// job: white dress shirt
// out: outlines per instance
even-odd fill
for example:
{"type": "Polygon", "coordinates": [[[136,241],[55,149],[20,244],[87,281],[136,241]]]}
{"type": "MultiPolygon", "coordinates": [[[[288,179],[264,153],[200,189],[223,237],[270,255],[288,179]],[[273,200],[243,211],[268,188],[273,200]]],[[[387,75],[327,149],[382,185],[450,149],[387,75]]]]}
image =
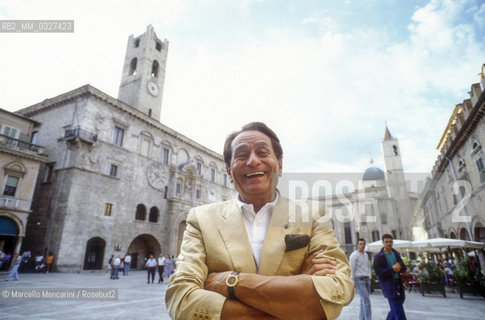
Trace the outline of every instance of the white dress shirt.
{"type": "Polygon", "coordinates": [[[265,237],[273,209],[279,197],[278,191],[276,194],[276,198],[271,202],[266,204],[255,214],[253,204],[248,204],[239,200],[239,194],[236,198],[237,203],[241,210],[246,229],[251,246],[255,263],[257,268],[259,267],[260,258],[265,237]]]}
{"type": "Polygon", "coordinates": [[[371,278],[369,259],[368,255],[364,252],[362,253],[356,250],[350,256],[349,261],[350,259],[351,271],[351,277],[352,279],[365,277],[371,278]]]}

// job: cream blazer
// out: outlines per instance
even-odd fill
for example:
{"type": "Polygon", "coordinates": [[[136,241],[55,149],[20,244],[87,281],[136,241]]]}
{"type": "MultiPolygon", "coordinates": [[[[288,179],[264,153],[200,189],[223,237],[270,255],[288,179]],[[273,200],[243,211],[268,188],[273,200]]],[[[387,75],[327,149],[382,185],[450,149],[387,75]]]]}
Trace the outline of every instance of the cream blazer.
{"type": "Polygon", "coordinates": [[[322,210],[314,216],[296,202],[280,197],[272,213],[262,250],[259,269],[257,270],[240,208],[237,205],[235,200],[205,205],[191,209],[186,221],[187,225],[184,235],[180,254],[177,261],[176,271],[172,277],[165,296],[167,308],[172,319],[219,319],[225,298],[222,294],[204,290],[204,285],[207,275],[212,272],[235,271],[268,275],[290,276],[299,274],[307,252],[323,249],[321,256],[336,259],[338,270],[334,275],[312,276],[313,283],[321,299],[321,303],[328,319],[336,319],[344,306],[350,303],[354,295],[354,285],[350,278],[350,267],[346,257],[334,235],[329,216],[319,214],[322,210]],[[284,239],[286,234],[308,234],[311,238],[309,246],[299,249],[285,252],[286,245],[284,239]]]}

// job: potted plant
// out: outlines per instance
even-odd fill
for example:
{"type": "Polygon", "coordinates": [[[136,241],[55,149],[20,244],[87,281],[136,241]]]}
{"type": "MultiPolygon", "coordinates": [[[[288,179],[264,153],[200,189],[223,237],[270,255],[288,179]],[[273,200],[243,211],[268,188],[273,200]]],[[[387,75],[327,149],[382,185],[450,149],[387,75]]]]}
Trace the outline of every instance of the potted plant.
{"type": "Polygon", "coordinates": [[[424,266],[423,270],[419,273],[418,278],[420,285],[420,289],[423,297],[425,293],[437,292],[441,293],[445,298],[446,296],[445,287],[443,281],[444,274],[440,267],[436,263],[432,262],[427,262],[424,266]]]}
{"type": "Polygon", "coordinates": [[[466,258],[460,260],[455,269],[453,273],[458,289],[460,297],[463,299],[463,294],[467,293],[475,295],[482,295],[485,299],[485,279],[479,270],[474,269],[471,261],[468,257],[464,257],[466,258]]]}

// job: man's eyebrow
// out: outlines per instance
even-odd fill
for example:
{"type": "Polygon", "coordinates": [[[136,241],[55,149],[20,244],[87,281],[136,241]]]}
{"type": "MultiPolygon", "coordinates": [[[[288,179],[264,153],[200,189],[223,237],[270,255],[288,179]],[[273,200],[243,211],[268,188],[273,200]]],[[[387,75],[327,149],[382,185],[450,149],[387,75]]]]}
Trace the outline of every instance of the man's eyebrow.
{"type": "Polygon", "coordinates": [[[254,144],[257,147],[267,147],[270,145],[265,141],[259,141],[254,144]]]}
{"type": "Polygon", "coordinates": [[[245,150],[249,149],[249,146],[246,144],[240,144],[234,148],[234,153],[241,151],[245,151],[245,150]]]}

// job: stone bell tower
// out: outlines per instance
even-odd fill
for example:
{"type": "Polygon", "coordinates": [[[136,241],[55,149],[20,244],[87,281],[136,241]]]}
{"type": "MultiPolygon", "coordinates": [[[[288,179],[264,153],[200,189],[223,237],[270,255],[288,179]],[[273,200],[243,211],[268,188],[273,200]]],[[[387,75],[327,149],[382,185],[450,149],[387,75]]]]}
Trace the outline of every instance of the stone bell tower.
{"type": "Polygon", "coordinates": [[[168,46],[168,42],[166,39],[162,41],[157,37],[151,24],[147,28],[145,33],[137,37],[130,35],[128,41],[124,64],[118,96],[119,100],[139,110],[160,122],[162,99],[166,68],[168,46]]]}
{"type": "Polygon", "coordinates": [[[397,218],[397,232],[396,236],[400,239],[411,239],[411,234],[409,222],[411,221],[412,210],[411,206],[402,164],[401,151],[398,143],[398,139],[392,136],[387,126],[386,126],[384,138],[381,143],[382,152],[384,159],[386,171],[385,173],[388,192],[389,197],[394,200],[395,208],[395,218],[397,218]]]}

